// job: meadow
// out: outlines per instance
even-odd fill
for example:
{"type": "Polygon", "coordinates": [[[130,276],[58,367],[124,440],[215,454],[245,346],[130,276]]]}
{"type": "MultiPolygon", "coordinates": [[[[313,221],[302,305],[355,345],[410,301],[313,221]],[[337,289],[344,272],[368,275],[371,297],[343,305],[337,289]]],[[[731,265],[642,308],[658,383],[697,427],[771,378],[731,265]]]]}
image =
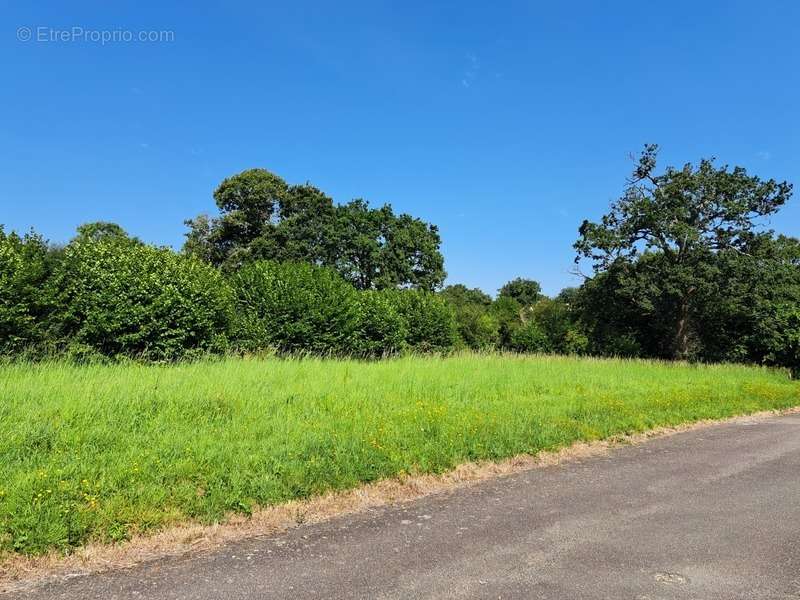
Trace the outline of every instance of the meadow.
{"type": "Polygon", "coordinates": [[[781,371],[755,367],[502,354],[459,354],[443,358],[414,356],[378,361],[318,359],[232,358],[165,365],[131,363],[75,365],[61,362],[0,365],[0,554],[39,554],[51,550],[67,551],[90,540],[115,541],[183,521],[213,522],[264,506],[404,474],[443,472],[465,461],[502,458],[664,426],[800,405],[800,386],[781,371]]]}

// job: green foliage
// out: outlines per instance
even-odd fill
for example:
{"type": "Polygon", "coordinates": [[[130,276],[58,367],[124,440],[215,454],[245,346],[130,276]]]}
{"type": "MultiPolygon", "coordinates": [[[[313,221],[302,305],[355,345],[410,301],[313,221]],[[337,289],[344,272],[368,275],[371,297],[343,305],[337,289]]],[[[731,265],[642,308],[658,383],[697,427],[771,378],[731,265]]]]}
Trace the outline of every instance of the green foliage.
{"type": "Polygon", "coordinates": [[[21,237],[14,233],[6,234],[0,225],[0,354],[22,351],[42,341],[41,318],[43,310],[41,292],[49,270],[47,246],[41,237],[33,233],[21,237]]]}
{"type": "Polygon", "coordinates": [[[497,322],[498,326],[498,346],[505,348],[512,348],[512,337],[518,328],[523,325],[522,318],[524,310],[522,305],[513,297],[506,295],[500,295],[491,305],[490,312],[497,322]]]}
{"type": "Polygon", "coordinates": [[[773,303],[762,305],[759,309],[763,311],[756,323],[753,332],[754,341],[760,351],[760,357],[765,364],[781,366],[790,370],[795,378],[800,377],[800,304],[794,303],[773,303]]]}
{"type": "Polygon", "coordinates": [[[213,263],[235,269],[248,260],[252,260],[250,244],[265,234],[279,211],[281,202],[287,195],[288,186],[280,177],[263,169],[250,169],[223,180],[214,193],[214,199],[222,215],[217,219],[211,220],[205,215],[185,222],[190,229],[184,250],[188,253],[213,263]]]}
{"type": "Polygon", "coordinates": [[[654,174],[658,149],[656,145],[646,145],[635,170],[622,196],[599,223],[584,221],[580,229],[580,239],[574,244],[579,256],[592,259],[598,269],[604,270],[618,257],[631,257],[640,254],[642,248],[662,252],[673,262],[678,262],[697,251],[714,251],[742,247],[759,224],[758,219],[773,214],[791,197],[792,185],[786,182],[766,181],[750,175],[741,166],[730,170],[727,165],[719,168],[714,166],[713,160],[703,159],[697,167],[687,163],[681,170],[669,166],[661,176],[654,174]]]}
{"type": "Polygon", "coordinates": [[[439,295],[448,302],[454,311],[458,342],[460,346],[477,350],[494,348],[499,340],[499,324],[495,316],[488,312],[493,303],[491,297],[477,288],[470,289],[462,284],[456,284],[445,287],[439,295]]]}
{"type": "Polygon", "coordinates": [[[311,184],[291,185],[264,169],[250,169],[224,180],[213,193],[220,215],[193,219],[182,255],[145,245],[115,224],[101,221],[82,225],[67,248],[50,247],[38,236],[0,233],[0,354],[37,358],[59,351],[84,361],[127,355],[163,361],[224,349],[235,319],[235,345],[241,349],[375,357],[411,351],[446,351],[454,347],[715,361],[749,362],[798,370],[798,312],[800,305],[800,241],[763,230],[760,219],[774,214],[791,197],[791,185],[748,175],[743,168],[717,167],[709,160],[656,174],[656,147],[647,145],[621,197],[598,223],[584,222],[579,231],[576,262],[591,260],[595,273],[579,288],[568,289],[549,300],[535,280],[517,278],[503,285],[496,300],[480,290],[452,284],[434,295],[445,277],[438,228],[406,214],[395,214],[389,204],[373,209],[362,199],[339,205],[311,184]],[[234,292],[215,267],[232,279],[234,292]]]}
{"type": "Polygon", "coordinates": [[[252,169],[226,179],[214,193],[221,215],[215,219],[204,215],[185,222],[189,228],[184,251],[232,272],[248,262],[259,260],[306,262],[333,268],[358,289],[382,289],[405,286],[433,291],[444,279],[443,258],[439,250],[441,240],[437,228],[407,214],[396,215],[388,204],[373,210],[364,200],[356,200],[344,205],[335,205],[330,197],[311,185],[288,186],[280,177],[262,169],[252,169]]]}
{"type": "Polygon", "coordinates": [[[85,242],[90,241],[113,240],[119,240],[140,241],[136,238],[130,237],[124,229],[116,223],[101,221],[82,224],[77,229],[77,234],[74,240],[85,242]]]}
{"type": "Polygon", "coordinates": [[[549,341],[545,332],[539,324],[534,320],[530,320],[514,330],[511,336],[511,349],[520,352],[547,352],[551,350],[549,341]]]}
{"type": "Polygon", "coordinates": [[[487,311],[477,312],[473,312],[472,308],[469,307],[458,313],[462,320],[460,332],[467,347],[477,350],[490,350],[496,348],[500,342],[500,325],[497,319],[494,315],[487,311]],[[462,322],[466,317],[466,323],[462,322]]]}
{"type": "Polygon", "coordinates": [[[487,309],[473,305],[464,305],[455,309],[458,337],[462,346],[473,349],[487,349],[495,347],[499,340],[499,325],[495,317],[489,313],[487,309]]]}
{"type": "Polygon", "coordinates": [[[241,347],[248,350],[276,349],[281,352],[307,352],[319,354],[346,354],[351,348],[351,341],[359,326],[359,305],[356,290],[333,270],[304,263],[276,263],[268,261],[257,261],[244,266],[231,279],[236,299],[236,310],[238,317],[236,340],[241,347]]]}
{"type": "Polygon", "coordinates": [[[543,298],[526,311],[526,317],[536,322],[547,340],[547,347],[548,351],[564,354],[584,354],[588,348],[588,337],[582,332],[570,305],[558,299],[543,298]]]}
{"type": "Polygon", "coordinates": [[[639,336],[639,344],[657,347],[645,349],[649,354],[675,358],[693,358],[702,352],[698,345],[699,316],[703,304],[713,292],[709,283],[708,267],[715,270],[713,254],[728,251],[744,252],[753,239],[761,218],[774,214],[791,196],[792,186],[786,182],[764,181],[750,175],[742,168],[715,167],[712,160],[702,160],[697,167],[687,163],[682,169],[668,167],[663,174],[655,175],[657,146],[647,145],[623,194],[599,223],[584,221],[579,230],[580,237],[574,246],[578,254],[576,262],[583,258],[591,260],[597,273],[618,269],[610,280],[620,283],[621,294],[656,330],[651,336],[639,336]],[[638,300],[633,293],[638,288],[646,293],[638,300]],[[659,287],[663,293],[660,300],[655,292],[659,287]],[[638,263],[636,258],[644,252],[644,257],[638,263]]]}
{"type": "Polygon", "coordinates": [[[674,324],[682,313],[684,288],[691,291],[688,311],[683,313],[688,322],[685,338],[685,356],[694,360],[750,362],[792,367],[790,333],[788,339],[783,333],[791,331],[791,311],[800,304],[800,243],[793,239],[760,234],[745,236],[739,248],[694,255],[679,265],[671,264],[662,252],[647,252],[634,261],[617,261],[587,282],[578,293],[576,306],[589,337],[590,350],[595,353],[670,358],[674,355],[674,324]],[[788,354],[780,353],[782,347],[788,354]]]}
{"type": "Polygon", "coordinates": [[[395,215],[390,205],[385,205],[377,209],[371,209],[366,201],[359,199],[336,208],[336,223],[334,231],[337,251],[333,259],[333,266],[349,281],[359,289],[386,289],[405,286],[431,291],[441,284],[445,276],[442,254],[438,251],[441,241],[437,227],[405,214],[395,215]]]}
{"type": "Polygon", "coordinates": [[[488,294],[477,288],[468,289],[464,284],[447,285],[440,293],[450,304],[457,308],[464,305],[475,305],[487,308],[492,304],[492,299],[488,294]]]}
{"type": "Polygon", "coordinates": [[[172,360],[198,352],[223,350],[231,317],[231,293],[226,283],[215,269],[194,259],[178,255],[166,248],[157,248],[114,236],[95,240],[80,237],[67,246],[49,281],[45,293],[50,309],[47,321],[52,342],[61,347],[81,348],[107,356],[121,355],[156,360],[172,360]]]}
{"type": "Polygon", "coordinates": [[[391,298],[398,312],[404,320],[406,333],[406,343],[409,348],[418,352],[444,352],[452,349],[457,341],[457,334],[455,316],[451,306],[442,298],[436,294],[422,290],[404,289],[402,290],[386,290],[384,293],[391,298]]]}
{"type": "Polygon", "coordinates": [[[350,352],[357,356],[375,357],[390,356],[399,353],[405,348],[408,335],[405,317],[399,311],[393,293],[385,291],[366,290],[359,293],[357,299],[358,310],[357,325],[351,341],[350,352]]]}
{"type": "Polygon", "coordinates": [[[521,278],[516,278],[503,286],[499,291],[499,296],[511,298],[515,300],[523,307],[531,306],[537,302],[543,297],[540,284],[533,280],[521,278]]]}

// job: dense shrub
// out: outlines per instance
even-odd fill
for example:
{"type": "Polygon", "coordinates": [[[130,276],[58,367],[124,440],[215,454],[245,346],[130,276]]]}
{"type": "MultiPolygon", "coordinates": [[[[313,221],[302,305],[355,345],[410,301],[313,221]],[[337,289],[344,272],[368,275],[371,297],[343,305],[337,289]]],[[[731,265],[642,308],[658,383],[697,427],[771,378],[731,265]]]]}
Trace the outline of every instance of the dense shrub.
{"type": "Polygon", "coordinates": [[[282,352],[304,351],[320,354],[345,354],[351,351],[352,340],[358,330],[359,322],[359,306],[356,290],[333,270],[304,263],[276,263],[268,261],[257,261],[241,268],[231,279],[236,299],[237,314],[236,341],[245,350],[259,350],[273,348],[282,352]]]}
{"type": "Polygon", "coordinates": [[[547,335],[536,321],[530,320],[522,325],[513,332],[511,338],[511,348],[518,352],[546,352],[551,350],[547,335]]]}
{"type": "Polygon", "coordinates": [[[356,330],[351,340],[350,347],[352,353],[359,356],[370,356],[374,357],[392,355],[401,352],[406,346],[407,329],[405,320],[398,310],[391,294],[384,291],[369,290],[358,293],[358,313],[356,330]]]}
{"type": "Polygon", "coordinates": [[[571,310],[569,304],[559,299],[542,298],[526,311],[526,316],[537,323],[545,335],[547,342],[548,351],[563,354],[580,354],[585,353],[588,347],[588,337],[581,331],[571,310]]]}
{"type": "Polygon", "coordinates": [[[40,236],[31,233],[22,237],[14,233],[6,234],[0,226],[0,354],[17,352],[41,341],[41,332],[40,320],[42,308],[41,298],[41,289],[48,274],[48,248],[40,236]]]}
{"type": "Polygon", "coordinates": [[[800,377],[800,308],[794,303],[769,304],[765,303],[758,308],[759,314],[751,344],[754,348],[755,353],[764,364],[780,366],[789,369],[795,378],[800,377]]]}
{"type": "Polygon", "coordinates": [[[521,318],[525,309],[521,303],[510,296],[500,294],[490,307],[490,312],[498,322],[498,328],[499,346],[506,348],[511,348],[511,340],[514,333],[522,324],[521,318]]]}
{"type": "Polygon", "coordinates": [[[482,349],[494,348],[500,340],[500,322],[492,311],[494,305],[491,297],[477,288],[470,289],[462,284],[456,284],[445,287],[439,295],[446,300],[453,311],[456,327],[456,345],[461,348],[482,349]]]}
{"type": "Polygon", "coordinates": [[[217,270],[192,258],[177,254],[170,249],[153,247],[125,238],[77,239],[67,246],[47,287],[47,297],[51,310],[48,322],[50,333],[58,346],[91,350],[107,356],[123,355],[158,360],[179,358],[195,352],[224,350],[232,313],[232,296],[229,288],[217,270]]]}
{"type": "Polygon", "coordinates": [[[420,290],[405,289],[403,290],[388,290],[384,292],[387,296],[391,298],[399,313],[403,317],[406,328],[406,343],[413,350],[422,352],[433,351],[446,351],[453,348],[457,339],[457,334],[455,318],[452,308],[445,299],[433,293],[420,290]]]}

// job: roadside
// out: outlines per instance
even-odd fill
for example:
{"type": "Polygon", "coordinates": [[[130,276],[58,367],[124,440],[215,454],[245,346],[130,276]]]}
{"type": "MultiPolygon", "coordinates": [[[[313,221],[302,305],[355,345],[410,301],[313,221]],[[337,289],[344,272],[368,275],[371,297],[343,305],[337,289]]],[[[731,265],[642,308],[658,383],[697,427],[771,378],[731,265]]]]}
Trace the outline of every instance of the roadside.
{"type": "MultiPolygon", "coordinates": [[[[403,511],[410,501],[451,491],[502,476],[513,475],[522,476],[533,468],[552,466],[567,462],[579,465],[581,460],[606,454],[610,449],[685,432],[701,430],[711,427],[717,431],[757,423],[767,424],[775,421],[775,412],[765,412],[726,420],[721,424],[706,421],[675,428],[664,428],[641,434],[607,441],[577,444],[558,452],[540,454],[535,457],[522,456],[496,463],[465,464],[446,474],[437,476],[430,475],[389,480],[361,487],[355,490],[259,510],[249,519],[237,517],[224,524],[209,526],[191,524],[166,530],[152,536],[136,538],[124,544],[115,546],[92,544],[66,557],[51,555],[35,558],[12,557],[0,566],[0,590],[7,592],[31,589],[43,584],[53,584],[88,574],[142,565],[140,569],[178,555],[187,555],[183,560],[207,560],[219,551],[224,553],[229,545],[238,543],[262,543],[258,540],[247,542],[249,538],[278,535],[298,526],[329,521],[333,517],[351,515],[394,504],[400,505],[386,510],[403,511]]],[[[784,415],[799,414],[800,408],[783,411],[784,415]]],[[[800,435],[796,435],[792,443],[800,444],[800,435]]],[[[794,417],[790,422],[796,424],[800,422],[794,417]]]]}

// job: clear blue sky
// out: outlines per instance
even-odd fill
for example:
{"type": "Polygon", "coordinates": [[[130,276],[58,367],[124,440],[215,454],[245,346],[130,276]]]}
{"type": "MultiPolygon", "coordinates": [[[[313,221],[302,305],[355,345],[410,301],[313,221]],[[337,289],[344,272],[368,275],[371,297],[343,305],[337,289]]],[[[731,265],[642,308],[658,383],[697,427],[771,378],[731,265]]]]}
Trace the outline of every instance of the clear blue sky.
{"type": "MultiPolygon", "coordinates": [[[[619,193],[632,165],[628,156],[648,141],[662,145],[662,164],[682,163],[710,155],[760,175],[800,182],[800,3],[792,1],[648,2],[318,2],[18,2],[2,2],[0,118],[0,223],[19,230],[33,226],[54,242],[67,240],[80,222],[112,220],[149,242],[180,246],[186,218],[215,209],[211,194],[221,178],[250,167],[266,167],[293,183],[310,181],[341,202],[360,196],[440,225],[449,280],[493,291],[515,275],[539,279],[549,294],[573,283],[571,246],[582,218],[598,218],[619,193]],[[40,41],[74,27],[93,30],[173,31],[173,42],[92,42],[88,32],[72,41],[40,41]],[[29,27],[34,40],[18,41],[19,27],[29,27]]],[[[791,236],[800,234],[800,189],[794,201],[771,224],[791,236]]]]}

